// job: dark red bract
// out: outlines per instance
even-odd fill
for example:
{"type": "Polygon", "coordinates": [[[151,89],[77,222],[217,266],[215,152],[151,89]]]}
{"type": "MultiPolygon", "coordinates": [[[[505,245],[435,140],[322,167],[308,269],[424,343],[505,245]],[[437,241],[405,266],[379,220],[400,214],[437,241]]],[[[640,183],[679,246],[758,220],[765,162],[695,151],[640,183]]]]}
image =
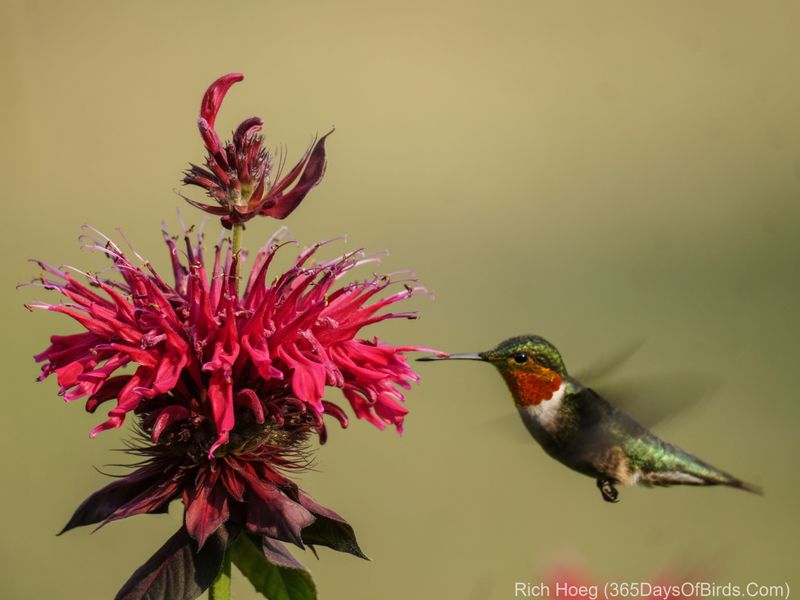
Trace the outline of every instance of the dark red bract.
{"type": "MultiPolygon", "coordinates": [[[[205,453],[206,443],[211,439],[201,419],[189,419],[162,435],[158,443],[151,445],[141,440],[142,446],[131,451],[147,458],[134,472],[109,484],[85,500],[65,527],[64,531],[83,525],[109,522],[139,514],[165,512],[171,500],[181,498],[185,507],[185,527],[189,535],[196,540],[199,548],[224,524],[230,522],[254,534],[302,546],[320,542],[302,532],[321,518],[349,527],[342,518],[332,511],[317,504],[301,491],[286,475],[289,471],[305,467],[307,463],[303,448],[308,432],[314,428],[313,420],[296,405],[282,402],[276,418],[262,424],[253,419],[238,423],[224,451],[210,460],[205,453]]],[[[149,435],[153,429],[152,425],[146,428],[149,435]]]]}

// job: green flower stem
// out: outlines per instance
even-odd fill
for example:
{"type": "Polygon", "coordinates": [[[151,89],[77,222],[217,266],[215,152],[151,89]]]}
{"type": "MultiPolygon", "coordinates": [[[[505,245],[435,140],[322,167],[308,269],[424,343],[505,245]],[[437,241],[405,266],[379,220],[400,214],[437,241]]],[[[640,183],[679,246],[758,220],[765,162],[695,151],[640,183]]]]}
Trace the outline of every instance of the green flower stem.
{"type": "Polygon", "coordinates": [[[244,228],[244,224],[233,224],[232,237],[233,268],[233,275],[237,291],[238,291],[240,254],[242,235],[244,228]]]}
{"type": "MultiPolygon", "coordinates": [[[[231,555],[229,549],[226,549],[224,555],[221,571],[209,589],[209,600],[230,600],[231,596],[231,555]]],[[[233,269],[234,285],[238,293],[239,277],[239,267],[242,236],[244,228],[244,224],[234,224],[232,230],[232,241],[231,245],[233,257],[233,269]]]]}
{"type": "Polygon", "coordinates": [[[241,243],[242,233],[244,229],[244,224],[233,224],[233,233],[232,250],[234,255],[238,255],[240,251],[241,247],[241,243]]]}
{"type": "Polygon", "coordinates": [[[229,550],[226,549],[220,573],[212,584],[209,590],[209,600],[230,600],[231,596],[231,556],[229,550]]]}

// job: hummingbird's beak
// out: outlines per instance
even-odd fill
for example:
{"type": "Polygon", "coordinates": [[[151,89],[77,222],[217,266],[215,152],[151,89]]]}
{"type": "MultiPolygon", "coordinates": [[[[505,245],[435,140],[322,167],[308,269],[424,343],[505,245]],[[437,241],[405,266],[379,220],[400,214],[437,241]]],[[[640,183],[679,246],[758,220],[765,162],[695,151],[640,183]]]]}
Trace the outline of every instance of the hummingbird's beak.
{"type": "Polygon", "coordinates": [[[419,361],[457,360],[472,360],[483,361],[487,360],[479,353],[457,353],[455,354],[449,354],[435,355],[422,357],[415,359],[419,361]]]}

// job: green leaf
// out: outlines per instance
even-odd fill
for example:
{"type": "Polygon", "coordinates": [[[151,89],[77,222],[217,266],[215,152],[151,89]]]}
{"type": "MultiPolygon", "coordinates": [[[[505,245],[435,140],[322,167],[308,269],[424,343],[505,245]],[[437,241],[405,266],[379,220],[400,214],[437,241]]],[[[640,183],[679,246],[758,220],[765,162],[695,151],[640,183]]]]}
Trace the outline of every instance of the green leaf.
{"type": "Polygon", "coordinates": [[[241,535],[231,549],[232,561],[259,593],[270,600],[317,600],[316,587],[309,573],[303,569],[287,567],[274,564],[267,559],[260,545],[260,540],[249,535],[241,535]]]}

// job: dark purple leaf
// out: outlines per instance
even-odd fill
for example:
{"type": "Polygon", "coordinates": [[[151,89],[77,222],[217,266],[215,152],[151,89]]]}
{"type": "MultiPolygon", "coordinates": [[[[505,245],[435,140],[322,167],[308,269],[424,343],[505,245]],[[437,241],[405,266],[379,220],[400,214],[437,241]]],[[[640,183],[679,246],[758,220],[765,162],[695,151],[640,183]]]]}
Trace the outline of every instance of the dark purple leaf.
{"type": "MultiPolygon", "coordinates": [[[[98,523],[104,521],[122,507],[149,490],[156,487],[163,482],[165,475],[163,466],[159,464],[153,464],[141,468],[128,476],[116,480],[92,494],[78,507],[70,520],[58,535],[76,527],[98,523]]],[[[144,512],[166,512],[168,507],[168,499],[163,504],[144,512]]]]}
{"type": "Polygon", "coordinates": [[[250,480],[252,492],[247,503],[248,508],[246,525],[249,531],[296,544],[302,546],[301,530],[313,522],[314,517],[309,511],[299,504],[293,501],[271,484],[250,480]]]}
{"type": "Polygon", "coordinates": [[[170,501],[178,495],[179,489],[179,479],[174,479],[166,473],[163,473],[164,480],[153,486],[145,490],[129,502],[119,507],[101,523],[101,526],[113,521],[133,516],[138,514],[149,513],[166,512],[170,501]]]}
{"type": "Polygon", "coordinates": [[[236,540],[239,530],[226,527],[219,528],[207,541],[203,548],[198,551],[196,542],[189,535],[185,528],[181,528],[143,565],[138,568],[114,598],[118,600],[193,600],[199,597],[213,582],[220,572],[226,548],[236,540]]]}
{"type": "Polygon", "coordinates": [[[316,545],[323,546],[342,552],[346,552],[358,557],[369,560],[359,547],[353,528],[343,518],[333,511],[315,502],[306,495],[300,494],[300,503],[316,517],[315,521],[303,529],[301,535],[303,542],[312,547],[316,545]]]}

